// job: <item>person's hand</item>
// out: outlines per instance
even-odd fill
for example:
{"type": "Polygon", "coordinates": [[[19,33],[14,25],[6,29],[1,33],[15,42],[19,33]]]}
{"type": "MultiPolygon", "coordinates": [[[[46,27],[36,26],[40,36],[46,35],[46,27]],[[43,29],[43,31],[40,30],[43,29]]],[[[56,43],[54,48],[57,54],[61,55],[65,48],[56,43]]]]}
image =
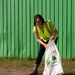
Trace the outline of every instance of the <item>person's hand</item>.
{"type": "Polygon", "coordinates": [[[48,45],[44,43],[44,47],[46,48],[47,46],[48,45]]]}
{"type": "Polygon", "coordinates": [[[54,40],[55,38],[56,37],[52,36],[51,35],[50,40],[54,40]]]}

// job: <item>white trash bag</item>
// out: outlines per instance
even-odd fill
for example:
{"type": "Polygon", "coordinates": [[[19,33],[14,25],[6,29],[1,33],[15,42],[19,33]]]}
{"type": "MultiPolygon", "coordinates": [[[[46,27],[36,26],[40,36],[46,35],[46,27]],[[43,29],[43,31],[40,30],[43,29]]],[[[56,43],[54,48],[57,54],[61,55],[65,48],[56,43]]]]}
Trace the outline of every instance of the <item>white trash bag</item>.
{"type": "Polygon", "coordinates": [[[45,52],[45,64],[44,68],[43,75],[62,75],[63,73],[62,65],[60,56],[56,45],[55,44],[54,40],[50,40],[48,43],[48,45],[45,52]]]}

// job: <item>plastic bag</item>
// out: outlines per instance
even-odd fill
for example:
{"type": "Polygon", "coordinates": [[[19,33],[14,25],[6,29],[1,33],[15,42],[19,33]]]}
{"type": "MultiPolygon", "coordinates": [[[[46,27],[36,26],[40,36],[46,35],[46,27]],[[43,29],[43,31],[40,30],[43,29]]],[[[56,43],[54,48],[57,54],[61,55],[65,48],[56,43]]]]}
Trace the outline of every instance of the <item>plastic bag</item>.
{"type": "Polygon", "coordinates": [[[47,46],[46,50],[45,54],[46,52],[45,57],[45,64],[44,68],[43,75],[54,75],[63,74],[63,72],[61,60],[57,47],[55,44],[54,40],[50,40],[48,43],[48,46],[47,46]]]}

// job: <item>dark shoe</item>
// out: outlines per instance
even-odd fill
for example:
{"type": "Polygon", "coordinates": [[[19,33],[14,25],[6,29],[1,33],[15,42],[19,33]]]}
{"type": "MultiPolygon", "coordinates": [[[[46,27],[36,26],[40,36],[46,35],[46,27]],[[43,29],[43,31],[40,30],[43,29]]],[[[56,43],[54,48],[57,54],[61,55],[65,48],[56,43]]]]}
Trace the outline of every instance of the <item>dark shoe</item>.
{"type": "Polygon", "coordinates": [[[29,75],[34,75],[38,74],[37,68],[38,70],[38,66],[39,65],[35,64],[33,70],[29,75]]]}
{"type": "Polygon", "coordinates": [[[33,71],[28,75],[37,75],[38,73],[38,71],[33,71]]]}

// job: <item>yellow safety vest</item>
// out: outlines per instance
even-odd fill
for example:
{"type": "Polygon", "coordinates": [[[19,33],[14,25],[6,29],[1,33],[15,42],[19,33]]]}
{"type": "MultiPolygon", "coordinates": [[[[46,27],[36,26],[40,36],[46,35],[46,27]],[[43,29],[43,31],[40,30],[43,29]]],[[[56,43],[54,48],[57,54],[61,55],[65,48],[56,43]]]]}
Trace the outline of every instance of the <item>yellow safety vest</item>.
{"type": "Polygon", "coordinates": [[[42,39],[44,42],[47,42],[49,40],[51,35],[53,34],[53,31],[56,29],[55,26],[52,24],[52,22],[49,20],[48,21],[45,21],[44,26],[43,28],[41,28],[38,26],[35,27],[34,25],[33,30],[32,30],[34,33],[37,32],[38,29],[38,34],[39,34],[41,40],[42,39]],[[48,29],[50,30],[48,31],[48,29]],[[46,26],[47,25],[47,27],[46,26]],[[47,28],[47,27],[49,27],[47,28]],[[36,28],[37,28],[37,29],[36,28]],[[50,31],[50,32],[49,31],[50,31]]]}

